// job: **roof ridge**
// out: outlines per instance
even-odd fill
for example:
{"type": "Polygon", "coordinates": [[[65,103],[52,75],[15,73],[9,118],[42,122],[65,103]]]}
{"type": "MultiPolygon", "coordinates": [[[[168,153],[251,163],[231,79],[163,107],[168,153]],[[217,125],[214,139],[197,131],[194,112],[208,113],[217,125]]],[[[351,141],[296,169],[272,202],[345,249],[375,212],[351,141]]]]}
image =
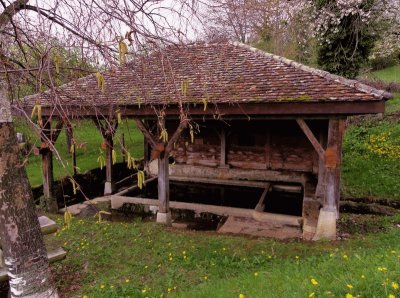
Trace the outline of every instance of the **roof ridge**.
{"type": "Polygon", "coordinates": [[[354,88],[362,92],[371,94],[377,97],[382,98],[389,99],[394,98],[392,94],[384,90],[377,89],[355,80],[348,79],[344,77],[330,73],[326,71],[315,68],[310,67],[305,65],[286,58],[284,57],[272,54],[243,43],[234,41],[229,42],[235,46],[241,47],[254,52],[259,53],[267,57],[294,67],[296,68],[324,78],[330,80],[343,84],[349,87],[354,88]]]}

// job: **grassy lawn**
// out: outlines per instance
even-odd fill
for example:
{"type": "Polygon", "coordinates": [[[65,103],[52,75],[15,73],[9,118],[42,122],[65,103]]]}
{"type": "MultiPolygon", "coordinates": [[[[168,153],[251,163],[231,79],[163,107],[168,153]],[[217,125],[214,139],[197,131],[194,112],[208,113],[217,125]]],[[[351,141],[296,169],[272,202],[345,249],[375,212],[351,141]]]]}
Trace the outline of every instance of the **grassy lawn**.
{"type": "Polygon", "coordinates": [[[382,80],[386,82],[400,82],[400,65],[396,65],[396,66],[389,67],[378,71],[373,72],[364,76],[365,78],[372,79],[378,79],[382,80]]]}
{"type": "MultiPolygon", "coordinates": [[[[395,93],[393,98],[386,103],[386,110],[385,117],[381,119],[370,117],[366,117],[355,124],[348,127],[344,141],[343,152],[342,181],[342,196],[347,197],[377,197],[389,199],[400,199],[400,189],[398,177],[400,177],[400,114],[400,93],[395,93]],[[373,149],[368,148],[368,145],[375,145],[373,149]],[[384,141],[378,137],[385,137],[384,141]],[[370,141],[375,138],[375,142],[370,141]]],[[[394,81],[400,83],[400,66],[395,66],[372,73],[369,77],[373,77],[390,82],[394,81]]]]}
{"type": "MultiPolygon", "coordinates": [[[[100,154],[101,143],[103,142],[101,134],[95,126],[93,122],[86,120],[74,122],[75,126],[74,130],[77,147],[76,151],[77,165],[82,173],[87,170],[99,167],[97,159],[100,154]]],[[[125,120],[119,126],[114,141],[116,149],[118,162],[122,161],[121,151],[119,150],[123,132],[125,140],[125,145],[134,158],[143,158],[143,135],[137,130],[133,120],[125,120]]],[[[70,154],[66,144],[66,136],[63,130],[56,143],[56,147],[66,167],[64,168],[59,160],[54,159],[54,173],[55,179],[59,179],[72,173],[72,163],[70,154]]],[[[41,157],[32,155],[29,158],[29,162],[26,168],[29,179],[32,186],[36,186],[42,184],[41,167],[41,157]]],[[[20,121],[17,124],[17,130],[28,136],[34,145],[41,146],[37,136],[33,135],[31,131],[24,122],[20,121]]]]}
{"type": "MultiPolygon", "coordinates": [[[[348,294],[363,297],[388,297],[392,294],[398,297],[400,290],[396,289],[400,279],[400,229],[398,225],[400,221],[400,215],[389,217],[373,217],[366,219],[351,218],[349,214],[342,214],[341,222],[355,227],[354,221],[363,228],[348,241],[324,242],[281,241],[270,239],[256,239],[247,237],[218,235],[213,232],[194,232],[162,227],[154,223],[144,223],[138,220],[122,223],[99,223],[92,219],[73,219],[71,229],[64,229],[50,240],[50,245],[62,245],[68,252],[67,259],[53,266],[60,291],[68,297],[238,297],[242,294],[246,297],[344,297],[348,294]]],[[[57,221],[62,225],[62,218],[57,216],[57,221]]]]}

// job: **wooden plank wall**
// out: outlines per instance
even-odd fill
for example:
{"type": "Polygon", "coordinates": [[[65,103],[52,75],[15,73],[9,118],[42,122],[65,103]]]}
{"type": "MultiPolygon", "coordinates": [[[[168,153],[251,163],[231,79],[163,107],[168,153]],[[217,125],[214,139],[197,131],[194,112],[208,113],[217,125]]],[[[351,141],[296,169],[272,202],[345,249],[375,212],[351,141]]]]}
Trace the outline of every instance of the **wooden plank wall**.
{"type": "MultiPolygon", "coordinates": [[[[200,130],[196,135],[192,144],[189,131],[185,131],[176,144],[172,154],[177,164],[199,165],[213,167],[221,167],[221,134],[224,128],[226,135],[226,162],[230,168],[253,169],[284,170],[317,173],[319,165],[317,153],[307,138],[301,130],[295,120],[256,120],[252,121],[232,121],[225,124],[219,121],[208,121],[200,123],[200,130]]],[[[327,134],[328,120],[309,120],[308,124],[315,135],[327,134]]],[[[166,128],[172,132],[177,123],[169,122],[166,128]]]]}

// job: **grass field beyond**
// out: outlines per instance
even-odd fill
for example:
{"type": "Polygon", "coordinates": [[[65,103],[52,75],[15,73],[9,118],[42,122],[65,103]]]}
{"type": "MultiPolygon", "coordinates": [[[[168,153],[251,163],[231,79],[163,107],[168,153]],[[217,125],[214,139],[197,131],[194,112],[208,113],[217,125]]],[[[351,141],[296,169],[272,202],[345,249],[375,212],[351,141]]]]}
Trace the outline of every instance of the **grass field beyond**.
{"type": "MultiPolygon", "coordinates": [[[[76,151],[77,165],[79,168],[79,172],[84,173],[85,171],[99,167],[97,159],[101,153],[101,145],[103,141],[101,134],[92,121],[85,120],[74,122],[74,136],[77,147],[76,151]]],[[[124,120],[118,127],[114,140],[114,144],[118,162],[122,162],[121,146],[122,134],[124,134],[125,146],[132,156],[137,159],[143,157],[143,135],[137,130],[133,120],[124,120]]],[[[69,152],[70,148],[67,148],[65,131],[63,130],[60,134],[55,146],[59,154],[62,158],[62,163],[55,156],[54,161],[54,173],[55,179],[59,179],[72,173],[72,161],[69,152]]],[[[31,185],[34,187],[42,184],[41,167],[41,157],[32,155],[29,158],[29,162],[26,167],[27,172],[31,185]]],[[[39,139],[24,122],[20,121],[17,124],[17,129],[25,134],[33,145],[40,146],[39,139]]]]}

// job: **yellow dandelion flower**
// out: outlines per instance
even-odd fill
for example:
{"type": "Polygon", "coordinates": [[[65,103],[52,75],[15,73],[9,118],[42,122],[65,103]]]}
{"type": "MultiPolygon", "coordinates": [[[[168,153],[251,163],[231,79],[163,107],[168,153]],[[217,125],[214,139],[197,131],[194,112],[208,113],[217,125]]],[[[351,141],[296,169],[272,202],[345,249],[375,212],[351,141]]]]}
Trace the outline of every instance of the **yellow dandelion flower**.
{"type": "Polygon", "coordinates": [[[395,290],[397,290],[399,288],[399,284],[396,282],[392,282],[391,287],[395,290]]]}
{"type": "Polygon", "coordinates": [[[351,284],[347,284],[347,288],[352,289],[353,287],[351,284]]]}
{"type": "Polygon", "coordinates": [[[311,280],[312,285],[317,286],[318,284],[317,280],[313,278],[311,280]]]}
{"type": "Polygon", "coordinates": [[[239,294],[239,298],[245,298],[245,295],[241,293],[239,294]]]}
{"type": "Polygon", "coordinates": [[[348,257],[345,253],[343,256],[343,259],[348,259],[348,257]]]}
{"type": "Polygon", "coordinates": [[[172,261],[174,259],[171,257],[169,257],[169,261],[172,261]]]}
{"type": "Polygon", "coordinates": [[[345,297],[348,298],[354,298],[354,296],[352,295],[353,294],[347,293],[345,297]]]}
{"type": "Polygon", "coordinates": [[[142,290],[142,294],[145,294],[147,291],[147,289],[145,288],[143,289],[142,290]]]}
{"type": "Polygon", "coordinates": [[[129,279],[125,279],[125,282],[128,283],[129,283],[130,280],[129,279]]]}
{"type": "Polygon", "coordinates": [[[311,298],[315,297],[315,293],[313,292],[311,293],[310,293],[308,297],[311,298]]]}
{"type": "Polygon", "coordinates": [[[391,294],[389,294],[388,298],[396,298],[395,295],[391,294]]]}
{"type": "Polygon", "coordinates": [[[83,295],[82,298],[88,298],[88,296],[87,295],[83,295]]]}
{"type": "Polygon", "coordinates": [[[100,287],[102,289],[106,286],[103,284],[101,284],[100,287]]]}
{"type": "Polygon", "coordinates": [[[255,272],[254,275],[256,277],[260,274],[257,272],[255,272]]]}
{"type": "Polygon", "coordinates": [[[204,280],[208,280],[208,276],[204,276],[204,280]]]}
{"type": "Polygon", "coordinates": [[[170,293],[172,289],[170,288],[167,289],[168,293],[170,293]]]}

